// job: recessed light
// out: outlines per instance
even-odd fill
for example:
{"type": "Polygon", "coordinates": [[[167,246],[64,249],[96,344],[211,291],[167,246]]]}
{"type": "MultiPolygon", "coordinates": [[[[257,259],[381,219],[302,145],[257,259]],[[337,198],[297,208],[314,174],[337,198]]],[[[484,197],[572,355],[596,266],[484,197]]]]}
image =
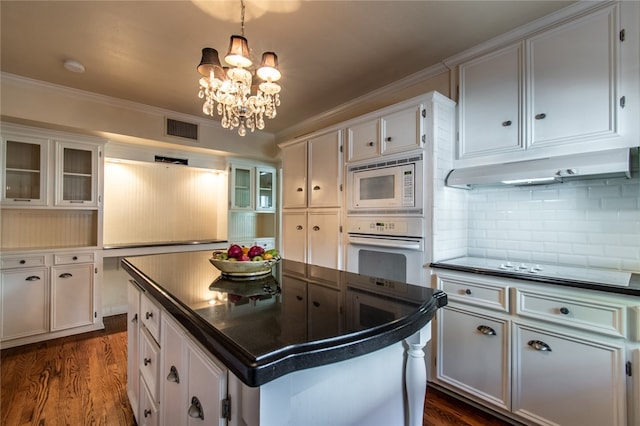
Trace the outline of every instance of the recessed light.
{"type": "Polygon", "coordinates": [[[77,73],[82,73],[86,70],[83,64],[75,60],[67,59],[69,60],[65,60],[64,64],[64,68],[68,70],[69,71],[77,73]]]}

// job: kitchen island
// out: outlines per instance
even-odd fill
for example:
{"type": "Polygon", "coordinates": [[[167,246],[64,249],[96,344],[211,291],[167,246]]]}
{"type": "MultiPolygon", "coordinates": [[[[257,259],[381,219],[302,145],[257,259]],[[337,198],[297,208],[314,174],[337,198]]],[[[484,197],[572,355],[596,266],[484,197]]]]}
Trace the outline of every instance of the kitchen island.
{"type": "Polygon", "coordinates": [[[152,418],[160,423],[183,424],[194,418],[216,419],[214,424],[281,425],[358,425],[421,424],[426,386],[426,369],[423,349],[430,338],[430,322],[439,307],[446,305],[446,294],[437,290],[284,260],[274,267],[273,274],[252,280],[236,281],[223,277],[209,262],[211,251],[189,252],[124,258],[121,265],[133,278],[130,288],[130,325],[139,318],[137,351],[130,351],[129,394],[139,424],[152,418]],[[203,384],[202,357],[215,378],[203,384]],[[175,365],[186,359],[181,374],[175,365]],[[203,399],[215,399],[208,410],[203,399]]]}

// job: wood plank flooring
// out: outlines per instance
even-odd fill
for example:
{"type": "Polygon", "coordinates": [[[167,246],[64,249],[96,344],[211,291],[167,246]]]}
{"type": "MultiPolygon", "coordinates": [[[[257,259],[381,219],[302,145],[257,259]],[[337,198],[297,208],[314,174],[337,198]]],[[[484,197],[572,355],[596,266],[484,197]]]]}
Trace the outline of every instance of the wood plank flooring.
{"type": "MultiPolygon", "coordinates": [[[[0,408],[0,426],[36,425],[41,426],[83,425],[130,426],[135,424],[126,391],[126,356],[127,352],[126,315],[120,315],[104,318],[105,330],[2,350],[0,354],[1,403],[0,408]]],[[[509,424],[459,401],[435,389],[428,388],[423,426],[504,426],[509,424]]]]}

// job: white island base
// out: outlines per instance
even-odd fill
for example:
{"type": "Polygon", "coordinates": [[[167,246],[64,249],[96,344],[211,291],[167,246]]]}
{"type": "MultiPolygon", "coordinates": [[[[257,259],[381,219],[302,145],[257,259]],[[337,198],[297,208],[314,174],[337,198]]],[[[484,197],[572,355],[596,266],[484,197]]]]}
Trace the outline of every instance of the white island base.
{"type": "Polygon", "coordinates": [[[369,354],[363,355],[352,359],[290,373],[257,388],[248,387],[238,380],[233,374],[229,374],[229,394],[236,397],[232,404],[232,411],[229,425],[248,426],[344,426],[348,425],[377,426],[422,426],[427,375],[423,348],[431,337],[431,326],[429,322],[423,329],[403,341],[369,354]]]}

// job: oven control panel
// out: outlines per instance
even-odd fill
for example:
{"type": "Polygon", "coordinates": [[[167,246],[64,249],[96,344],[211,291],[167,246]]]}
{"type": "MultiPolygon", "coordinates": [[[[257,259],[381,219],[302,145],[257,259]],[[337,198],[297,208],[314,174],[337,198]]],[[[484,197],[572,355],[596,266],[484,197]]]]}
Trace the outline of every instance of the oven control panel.
{"type": "Polygon", "coordinates": [[[422,218],[415,218],[411,217],[399,218],[357,217],[347,217],[347,232],[352,233],[376,235],[408,236],[415,237],[423,237],[423,226],[424,222],[422,218]]]}

